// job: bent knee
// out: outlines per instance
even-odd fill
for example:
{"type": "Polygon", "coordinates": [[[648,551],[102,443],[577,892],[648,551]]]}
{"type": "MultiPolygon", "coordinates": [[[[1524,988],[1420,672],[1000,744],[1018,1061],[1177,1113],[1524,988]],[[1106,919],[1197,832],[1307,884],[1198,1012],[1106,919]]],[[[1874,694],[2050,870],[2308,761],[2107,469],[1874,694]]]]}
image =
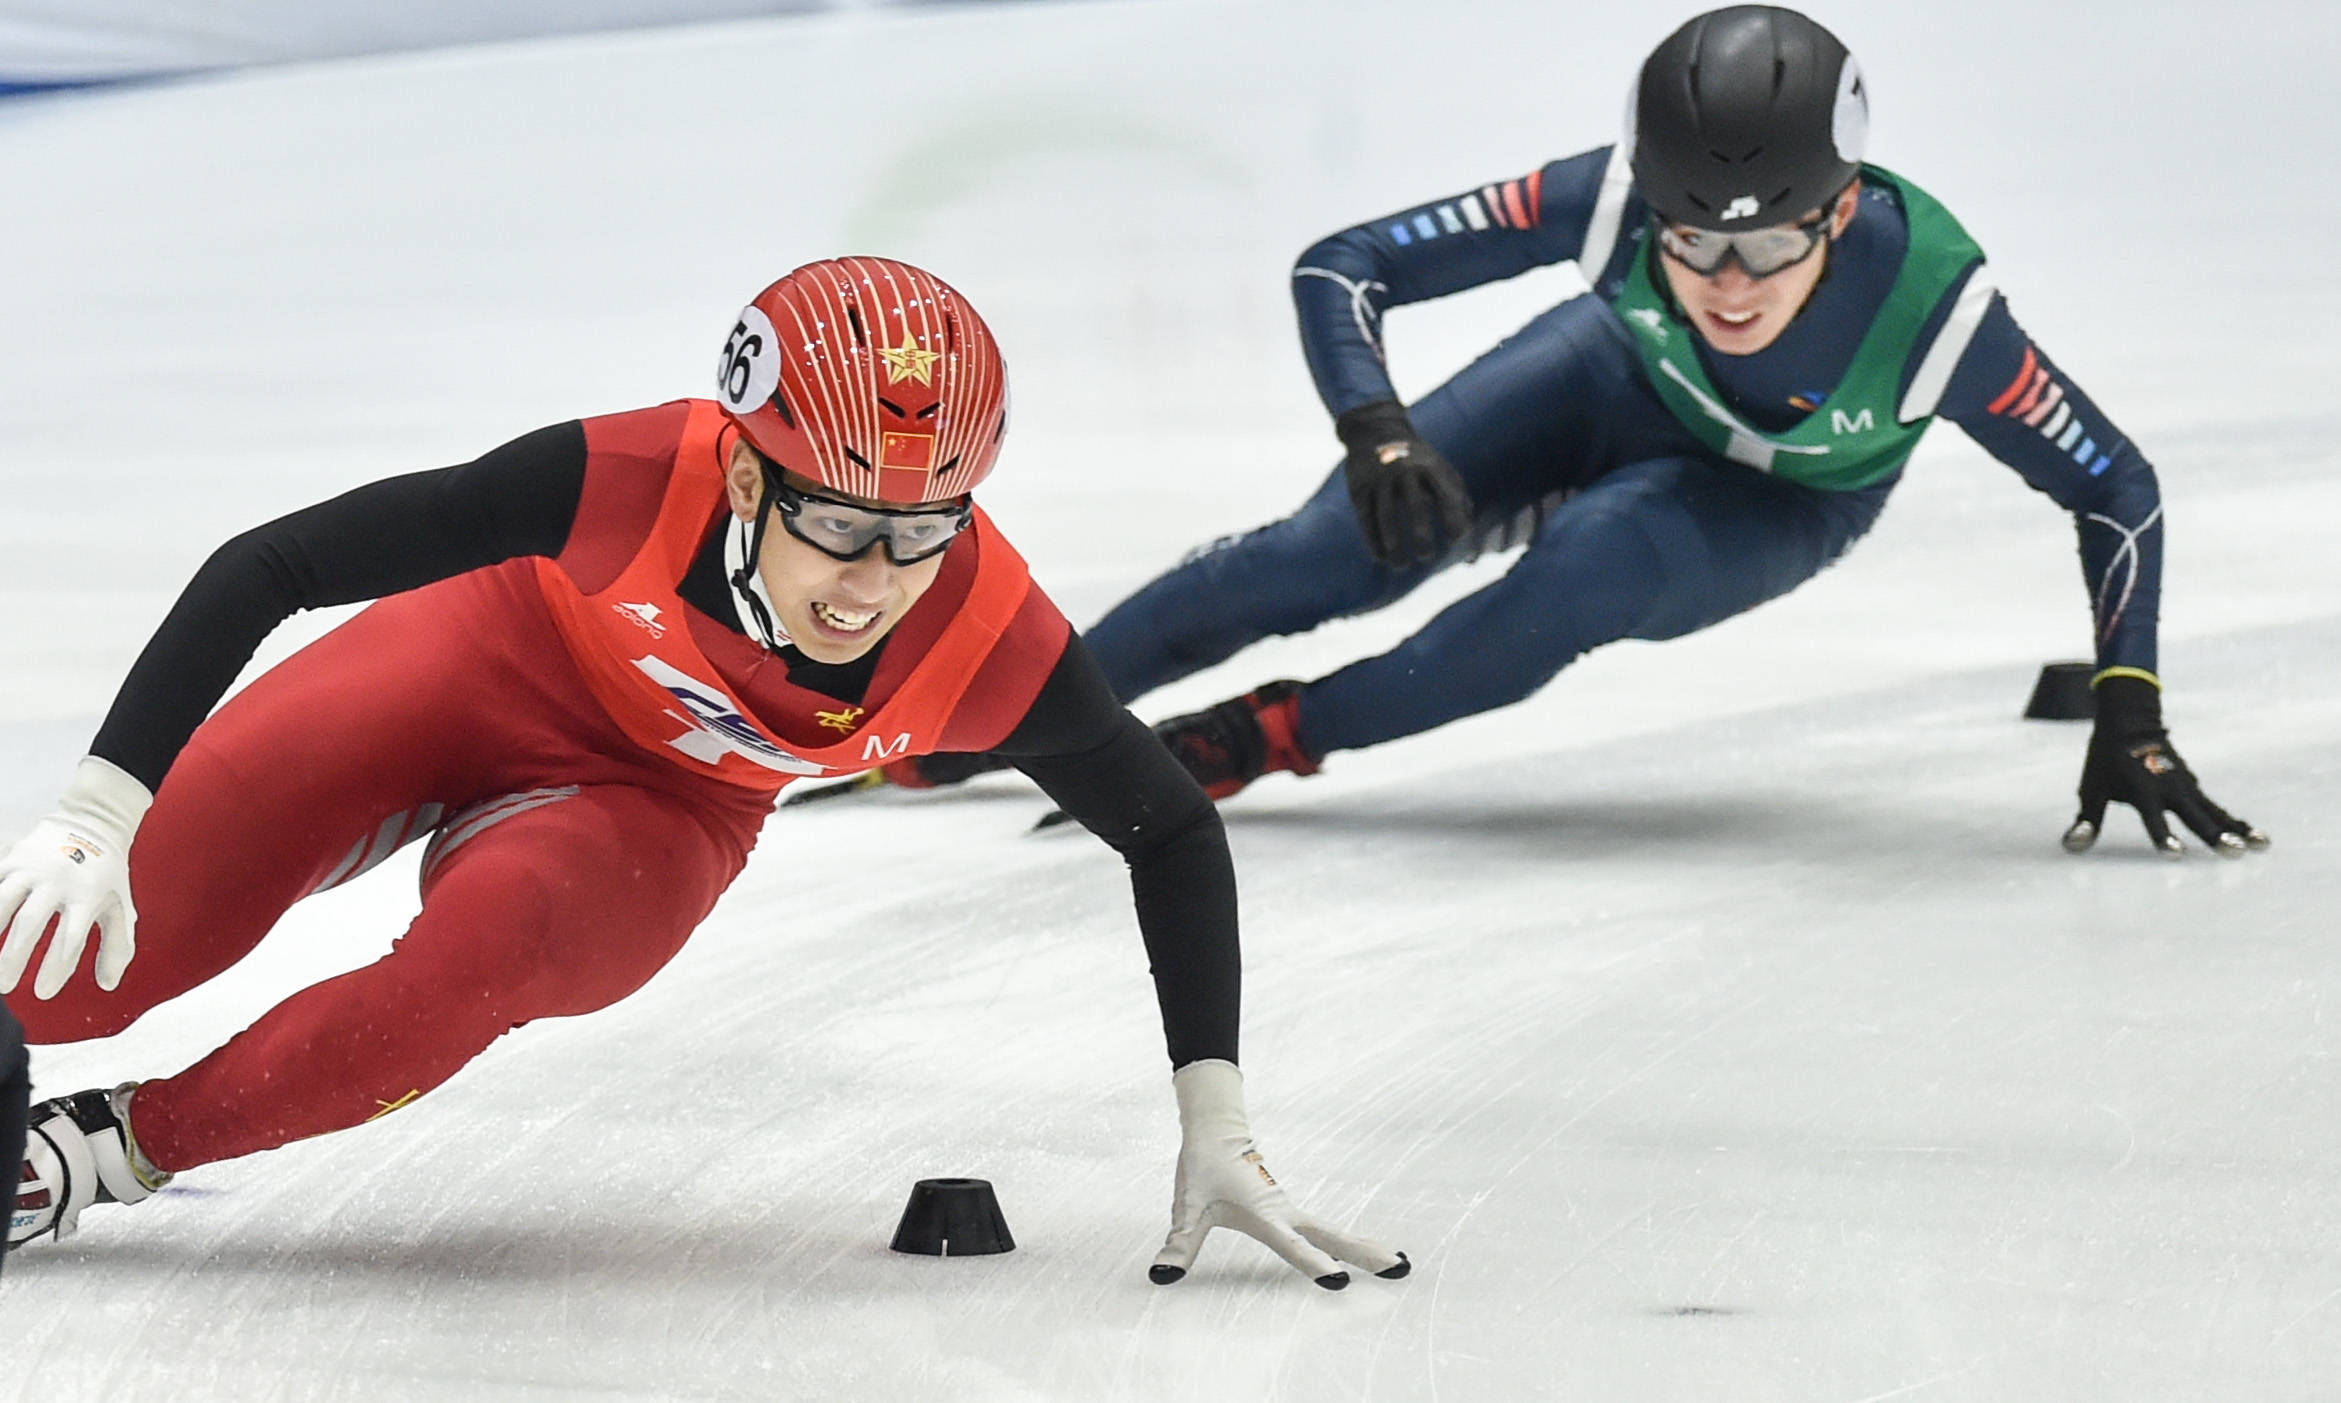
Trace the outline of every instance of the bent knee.
{"type": "Polygon", "coordinates": [[[426,893],[423,909],[378,967],[384,976],[414,990],[459,995],[464,1004],[502,1009],[516,1005],[521,992],[545,979],[558,966],[555,891],[542,875],[517,862],[496,862],[489,853],[464,853],[473,863],[449,863],[450,871],[426,893]]]}
{"type": "Polygon", "coordinates": [[[1672,524],[1636,509],[1630,500],[1595,504],[1580,511],[1565,510],[1548,523],[1519,568],[1534,572],[1549,610],[1526,630],[1532,637],[1545,636],[1560,665],[1590,649],[1628,637],[1651,638],[1675,596],[1701,591],[1707,571],[1700,566],[1705,549],[1670,529],[1672,524]]]}
{"type": "Polygon", "coordinates": [[[1292,516],[1238,536],[1198,556],[1193,563],[1215,587],[1241,591],[1245,597],[1270,605],[1281,603],[1311,613],[1362,607],[1385,587],[1389,572],[1372,558],[1345,497],[1337,502],[1314,503],[1292,516]]]}
{"type": "Polygon", "coordinates": [[[653,862],[609,865],[588,876],[509,870],[469,891],[437,893],[393,957],[405,961],[412,976],[427,979],[478,1007],[483,1016],[515,1025],[536,1018],[573,1015],[598,1010],[634,992],[674,956],[708,905],[681,896],[653,862]]]}

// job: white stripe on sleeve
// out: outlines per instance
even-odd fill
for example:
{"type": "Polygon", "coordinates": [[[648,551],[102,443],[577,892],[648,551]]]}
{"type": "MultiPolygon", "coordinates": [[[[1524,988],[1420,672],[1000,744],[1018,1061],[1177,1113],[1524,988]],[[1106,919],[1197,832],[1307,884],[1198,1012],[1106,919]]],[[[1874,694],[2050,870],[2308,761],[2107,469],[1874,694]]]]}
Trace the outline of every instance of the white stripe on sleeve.
{"type": "Polygon", "coordinates": [[[1629,153],[1622,143],[1613,149],[1605,170],[1578,260],[1579,270],[1588,285],[1596,282],[1614,253],[1625,207],[1633,184],[1629,153]]]}
{"type": "Polygon", "coordinates": [[[1978,264],[1970,275],[1953,308],[1937,332],[1896,412],[1899,422],[1907,424],[1932,415],[1998,291],[1986,265],[1978,264]]]}

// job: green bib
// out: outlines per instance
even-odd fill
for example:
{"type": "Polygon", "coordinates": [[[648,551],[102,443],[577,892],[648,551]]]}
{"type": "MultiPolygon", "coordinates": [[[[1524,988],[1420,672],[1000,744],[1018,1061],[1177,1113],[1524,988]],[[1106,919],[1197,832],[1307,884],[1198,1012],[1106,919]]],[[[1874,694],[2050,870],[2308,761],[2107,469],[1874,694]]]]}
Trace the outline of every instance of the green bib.
{"type": "Polygon", "coordinates": [[[1712,384],[1697,353],[1696,333],[1661,290],[1654,269],[1656,240],[1646,241],[1612,305],[1632,335],[1647,376],[1666,406],[1702,442],[1723,457],[1799,484],[1823,490],[1856,490],[1887,478],[1904,464],[1932,419],[1932,403],[1907,423],[1896,413],[1900,383],[1927,320],[1953,285],[1984,255],[1945,207],[1914,185],[1875,166],[1863,166],[1863,183],[1882,187],[1904,210],[1910,236],[1900,271],[1838,385],[1821,406],[1783,434],[1763,434],[1733,413],[1712,384]]]}

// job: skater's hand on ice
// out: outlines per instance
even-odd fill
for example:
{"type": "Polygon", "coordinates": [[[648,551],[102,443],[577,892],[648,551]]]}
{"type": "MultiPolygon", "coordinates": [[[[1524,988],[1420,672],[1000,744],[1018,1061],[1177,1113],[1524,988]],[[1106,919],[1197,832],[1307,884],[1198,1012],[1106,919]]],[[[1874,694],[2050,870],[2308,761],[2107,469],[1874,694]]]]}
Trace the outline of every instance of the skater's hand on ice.
{"type": "Polygon", "coordinates": [[[1232,1063],[1210,1058],[1181,1067],[1173,1076],[1180,1109],[1183,1141],[1176,1174],[1171,1231],[1149,1274],[1155,1284],[1169,1284],[1183,1278],[1213,1227],[1227,1227],[1260,1241],[1324,1289],[1340,1290],[1350,1282],[1335,1258],[1392,1280],[1405,1276],[1411,1268],[1406,1256],[1374,1242],[1335,1231],[1299,1213],[1268,1172],[1252,1141],[1242,1098],[1242,1074],[1232,1063]]]}
{"type": "Polygon", "coordinates": [[[2224,857],[2237,857],[2270,844],[2266,834],[2211,802],[2171,744],[2161,721],[2158,686],[2142,677],[2116,674],[2096,684],[2097,716],[2079,788],[2080,811],[2062,840],[2068,852],[2086,852],[2101,834],[2109,802],[2127,803],[2137,811],[2155,848],[2177,859],[2185,851],[2163,815],[2174,814],[2210,848],[2224,857]]]}
{"type": "Polygon", "coordinates": [[[1401,405],[1387,400],[1350,409],[1336,419],[1336,430],[1348,450],[1344,478],[1363,534],[1374,557],[1386,566],[1399,567],[1436,561],[1472,528],[1473,505],[1459,473],[1437,450],[1418,436],[1401,405]]]}
{"type": "Polygon", "coordinates": [[[135,914],[127,864],[131,840],[153,797],[138,780],[101,758],[84,757],[56,812],[41,821],[0,859],[0,922],[6,926],[0,945],[0,992],[15,993],[44,930],[55,920],[57,925],[32,990],[43,1001],[55,997],[78,966],[94,925],[99,941],[94,973],[101,989],[115,990],[134,952],[135,914]]]}

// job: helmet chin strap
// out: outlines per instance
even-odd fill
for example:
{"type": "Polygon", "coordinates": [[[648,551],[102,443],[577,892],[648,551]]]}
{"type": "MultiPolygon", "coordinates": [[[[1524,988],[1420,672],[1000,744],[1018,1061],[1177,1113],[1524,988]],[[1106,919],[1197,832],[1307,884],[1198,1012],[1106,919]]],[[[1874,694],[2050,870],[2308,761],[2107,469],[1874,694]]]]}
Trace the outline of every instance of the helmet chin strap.
{"type": "Polygon", "coordinates": [[[774,652],[793,642],[778,621],[777,612],[756,567],[773,503],[769,484],[761,494],[753,522],[734,518],[733,527],[725,536],[725,565],[737,616],[744,631],[774,652]]]}

